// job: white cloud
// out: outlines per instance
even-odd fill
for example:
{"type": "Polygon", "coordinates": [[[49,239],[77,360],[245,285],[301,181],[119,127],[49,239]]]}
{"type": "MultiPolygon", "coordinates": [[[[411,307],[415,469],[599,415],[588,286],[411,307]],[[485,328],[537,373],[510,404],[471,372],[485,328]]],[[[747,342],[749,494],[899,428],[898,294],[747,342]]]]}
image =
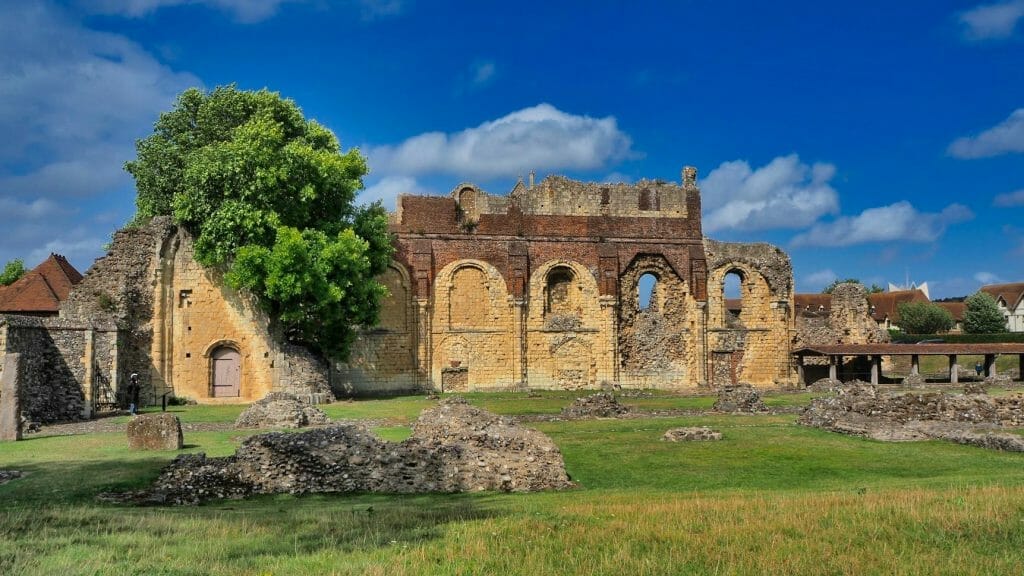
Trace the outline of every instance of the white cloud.
{"type": "Polygon", "coordinates": [[[985,271],[981,271],[974,274],[973,277],[976,281],[983,285],[988,284],[995,284],[1004,282],[1004,280],[999,276],[993,273],[985,271]]]}
{"type": "Polygon", "coordinates": [[[602,183],[609,184],[615,184],[622,183],[629,184],[633,182],[633,178],[626,174],[619,172],[611,172],[601,180],[602,183]]]}
{"type": "Polygon", "coordinates": [[[230,13],[237,21],[245,23],[252,23],[264,20],[274,15],[281,5],[288,3],[302,2],[306,0],[93,0],[82,3],[94,13],[113,14],[135,18],[142,17],[157,11],[162,8],[186,5],[206,5],[230,13]]]}
{"type": "MultiPolygon", "coordinates": [[[[5,217],[12,213],[31,220],[35,224],[7,228],[0,246],[0,261],[22,255],[47,242],[72,242],[70,231],[91,203],[131,203],[131,179],[120,166],[134,155],[133,141],[149,132],[160,111],[171,107],[177,92],[200,82],[194,76],[168,68],[135,43],[120,35],[90,30],[69,19],[62,10],[47,3],[1,3],[0,8],[0,132],[0,209],[5,217]],[[62,209],[73,204],[77,210],[62,209]]],[[[73,239],[78,247],[92,234],[73,239]]],[[[99,252],[102,240],[93,247],[99,252]]]]}
{"type": "Polygon", "coordinates": [[[923,213],[918,211],[906,200],[886,206],[864,210],[860,215],[853,217],[842,217],[832,222],[817,224],[806,232],[798,235],[792,241],[793,246],[846,246],[865,243],[895,241],[920,242],[931,242],[939,238],[949,225],[971,219],[975,215],[966,207],[959,204],[951,204],[938,213],[923,213]]]}
{"type": "Polygon", "coordinates": [[[471,67],[471,83],[473,86],[480,87],[487,85],[494,79],[497,71],[495,62],[490,60],[486,60],[475,62],[471,67]]]}
{"type": "Polygon", "coordinates": [[[1011,0],[1003,2],[982,5],[966,11],[959,15],[959,20],[963,27],[964,37],[970,40],[980,40],[1003,39],[1012,36],[1018,23],[1024,16],[1024,0],[1011,0]]]}
{"type": "Polygon", "coordinates": [[[368,147],[369,162],[379,172],[390,175],[412,175],[432,173],[446,173],[472,178],[512,177],[530,169],[541,171],[562,170],[597,170],[631,155],[631,139],[618,128],[615,117],[595,118],[565,113],[544,102],[536,106],[516,111],[503,117],[457,133],[429,132],[412,137],[395,146],[368,147]]]}
{"type": "Polygon", "coordinates": [[[1017,153],[1024,152],[1024,108],[1018,108],[1008,118],[999,124],[982,132],[978,136],[958,138],[948,147],[948,153],[956,158],[969,159],[987,157],[1008,153],[1017,153]]]}
{"type": "Polygon", "coordinates": [[[814,289],[820,289],[829,285],[838,278],[837,274],[831,269],[823,269],[807,275],[804,279],[806,285],[814,289]]]}
{"type": "Polygon", "coordinates": [[[415,178],[407,176],[386,176],[362,191],[357,198],[357,202],[367,204],[380,200],[383,206],[390,211],[394,209],[396,205],[395,200],[399,194],[427,195],[436,193],[419,184],[415,178]]]}
{"type": "Polygon", "coordinates": [[[824,215],[837,213],[839,208],[838,194],[829,183],[835,173],[835,166],[825,163],[803,164],[796,154],[777,157],[765,166],[753,170],[747,161],[739,160],[723,163],[700,182],[704,214],[703,226],[706,233],[726,229],[757,230],[775,228],[798,228],[810,225],[824,215]]]}
{"type": "Polygon", "coordinates": [[[1005,207],[1024,206],[1024,189],[997,195],[993,201],[993,206],[1005,207]]]}

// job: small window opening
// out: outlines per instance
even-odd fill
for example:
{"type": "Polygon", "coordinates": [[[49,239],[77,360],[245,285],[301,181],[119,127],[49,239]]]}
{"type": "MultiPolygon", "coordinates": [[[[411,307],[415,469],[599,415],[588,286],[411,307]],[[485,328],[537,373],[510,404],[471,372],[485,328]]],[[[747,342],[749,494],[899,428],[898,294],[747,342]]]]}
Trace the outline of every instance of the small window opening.
{"type": "Polygon", "coordinates": [[[553,269],[548,275],[547,282],[547,297],[546,308],[549,313],[573,313],[572,306],[572,295],[571,291],[574,278],[572,271],[568,268],[562,267],[553,269]]]}
{"type": "Polygon", "coordinates": [[[657,298],[657,291],[658,277],[651,273],[645,273],[639,278],[637,286],[638,306],[638,310],[647,310],[651,309],[656,310],[660,308],[660,304],[657,298]]]}
{"type": "Polygon", "coordinates": [[[725,310],[735,318],[740,318],[743,310],[742,278],[737,272],[729,272],[724,279],[723,294],[725,302],[725,310]]]}
{"type": "Polygon", "coordinates": [[[189,289],[179,291],[179,308],[185,308],[190,307],[192,302],[191,301],[192,291],[193,290],[189,289]]]}

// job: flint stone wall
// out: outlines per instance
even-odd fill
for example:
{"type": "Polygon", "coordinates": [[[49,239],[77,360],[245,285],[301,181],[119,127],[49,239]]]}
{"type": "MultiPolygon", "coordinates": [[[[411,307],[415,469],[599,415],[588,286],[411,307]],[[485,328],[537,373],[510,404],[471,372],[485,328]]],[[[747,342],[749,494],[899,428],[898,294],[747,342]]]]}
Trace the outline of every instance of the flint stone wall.
{"type": "Polygon", "coordinates": [[[886,441],[902,441],[938,438],[961,443],[1008,450],[1024,451],[1024,444],[1017,435],[992,433],[995,428],[1024,425],[1024,394],[1002,397],[992,397],[982,394],[965,395],[936,392],[923,393],[903,392],[879,392],[876,386],[857,382],[837,388],[835,395],[815,399],[798,420],[800,424],[852,435],[858,435],[886,441]]]}
{"type": "Polygon", "coordinates": [[[252,404],[238,416],[234,425],[237,428],[300,428],[315,425],[325,425],[331,421],[324,412],[291,394],[280,392],[272,392],[262,399],[252,404]]]}
{"type": "Polygon", "coordinates": [[[546,435],[472,406],[459,399],[448,399],[423,412],[415,424],[411,437],[400,443],[384,442],[362,426],[352,425],[317,429],[301,433],[271,433],[249,437],[232,457],[208,458],[201,454],[179,456],[164,471],[151,489],[137,498],[142,501],[192,505],[213,498],[227,498],[269,493],[352,492],[418,493],[425,492],[456,492],[482,490],[530,491],[571,487],[559,449],[546,435]]]}

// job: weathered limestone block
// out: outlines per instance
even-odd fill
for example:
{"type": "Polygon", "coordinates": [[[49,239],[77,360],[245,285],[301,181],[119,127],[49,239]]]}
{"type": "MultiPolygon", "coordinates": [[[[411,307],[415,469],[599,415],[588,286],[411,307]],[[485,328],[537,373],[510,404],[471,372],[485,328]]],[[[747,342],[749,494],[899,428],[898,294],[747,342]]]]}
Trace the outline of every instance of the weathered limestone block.
{"type": "Polygon", "coordinates": [[[718,398],[713,407],[717,411],[733,413],[749,413],[766,412],[767,408],[761,399],[759,393],[750,384],[739,384],[722,386],[719,390],[718,398]]]}
{"type": "Polygon", "coordinates": [[[238,416],[234,425],[237,428],[300,428],[309,426],[329,424],[330,420],[324,412],[317,408],[300,400],[292,394],[281,392],[272,392],[262,399],[252,404],[238,416]]]}
{"type": "Polygon", "coordinates": [[[180,421],[177,416],[165,413],[140,415],[134,418],[127,425],[127,432],[129,448],[135,450],[180,450],[183,445],[183,435],[180,421]]]}
{"type": "Polygon", "coordinates": [[[19,384],[19,375],[21,368],[21,361],[20,354],[6,354],[0,373],[0,441],[17,441],[22,439],[23,432],[22,417],[22,401],[19,384]]]}
{"type": "Polygon", "coordinates": [[[677,442],[682,441],[713,441],[722,439],[722,434],[719,432],[707,427],[682,427],[667,430],[662,438],[665,441],[677,442]]]}
{"type": "Polygon", "coordinates": [[[925,382],[925,378],[918,373],[910,373],[903,379],[902,384],[905,386],[913,388],[924,386],[925,382]]]}

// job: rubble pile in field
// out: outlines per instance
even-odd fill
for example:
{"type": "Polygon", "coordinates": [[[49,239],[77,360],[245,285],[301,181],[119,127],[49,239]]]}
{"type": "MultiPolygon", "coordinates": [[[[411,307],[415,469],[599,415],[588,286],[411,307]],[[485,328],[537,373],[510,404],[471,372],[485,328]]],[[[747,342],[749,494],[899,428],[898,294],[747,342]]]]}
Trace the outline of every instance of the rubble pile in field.
{"type": "Polygon", "coordinates": [[[718,391],[718,397],[713,407],[716,411],[732,413],[753,413],[766,412],[767,408],[761,399],[757,390],[749,384],[738,383],[722,386],[718,391]]]}
{"type": "Polygon", "coordinates": [[[620,404],[614,395],[610,393],[602,392],[578,398],[570,405],[562,409],[561,413],[562,417],[574,419],[600,417],[598,418],[618,417],[628,414],[631,410],[626,406],[620,404]]]}
{"type": "Polygon", "coordinates": [[[262,399],[252,404],[240,414],[235,423],[235,428],[301,428],[311,426],[330,424],[330,419],[323,411],[291,394],[282,392],[271,392],[262,399]]]}
{"type": "Polygon", "coordinates": [[[815,399],[798,420],[800,424],[846,434],[857,435],[885,441],[908,441],[932,439],[943,439],[959,443],[1013,451],[1024,451],[1024,437],[998,431],[1005,426],[1024,426],[1024,394],[1001,397],[989,397],[983,390],[968,394],[951,394],[940,392],[879,392],[878,386],[857,382],[838,387],[832,395],[815,399]]]}
{"type": "Polygon", "coordinates": [[[233,457],[209,458],[202,454],[180,456],[170,463],[149,490],[133,495],[132,501],[147,503],[194,504],[211,499],[244,497],[255,493],[374,492],[394,493],[457,492],[482,490],[529,491],[572,487],[559,448],[543,433],[519,426],[511,420],[472,406],[458,398],[451,398],[423,412],[414,425],[412,436],[400,443],[383,441],[361,425],[346,425],[293,433],[276,432],[252,436],[244,441],[233,457]]]}
{"type": "Polygon", "coordinates": [[[708,441],[721,440],[723,434],[708,427],[681,427],[670,429],[664,433],[662,440],[675,442],[684,441],[708,441]]]}

